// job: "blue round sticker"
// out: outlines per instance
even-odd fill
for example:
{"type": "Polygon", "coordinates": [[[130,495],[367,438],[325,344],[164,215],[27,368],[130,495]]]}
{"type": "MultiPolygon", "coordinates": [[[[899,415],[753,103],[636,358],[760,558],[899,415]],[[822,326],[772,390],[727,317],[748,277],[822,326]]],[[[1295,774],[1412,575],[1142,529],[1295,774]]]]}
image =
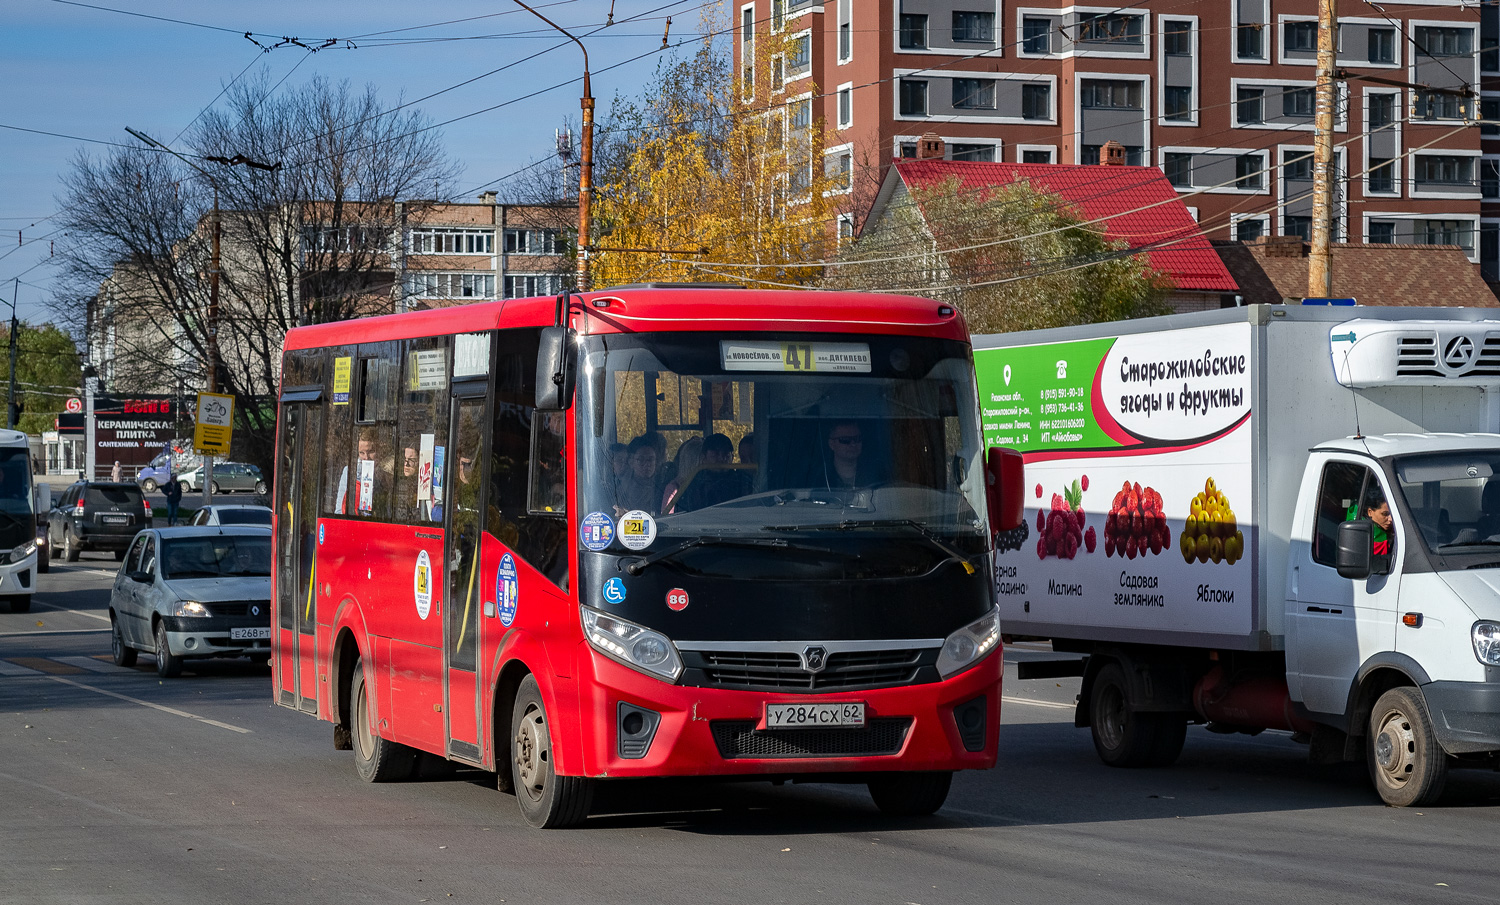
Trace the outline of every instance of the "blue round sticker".
{"type": "Polygon", "coordinates": [[[588,549],[596,552],[601,551],[609,547],[614,537],[614,527],[613,522],[609,515],[598,511],[590,513],[583,518],[580,527],[580,541],[588,549]]]}
{"type": "Polygon", "coordinates": [[[318,544],[321,545],[324,543],[325,525],[320,523],[318,526],[318,530],[317,534],[318,538],[318,544]]]}
{"type": "Polygon", "coordinates": [[[607,603],[616,604],[622,603],[626,598],[627,594],[625,585],[622,579],[618,577],[611,577],[605,583],[602,590],[602,596],[607,603]]]}
{"type": "Polygon", "coordinates": [[[515,618],[518,606],[518,578],[514,560],[508,552],[502,557],[497,572],[496,597],[499,618],[504,626],[510,626],[515,618]]]}

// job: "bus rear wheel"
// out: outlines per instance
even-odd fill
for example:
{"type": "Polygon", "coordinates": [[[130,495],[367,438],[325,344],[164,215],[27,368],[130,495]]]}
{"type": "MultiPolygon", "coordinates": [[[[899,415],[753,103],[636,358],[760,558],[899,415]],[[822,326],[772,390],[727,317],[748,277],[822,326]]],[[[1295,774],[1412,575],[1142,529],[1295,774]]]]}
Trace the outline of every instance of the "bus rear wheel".
{"type": "Polygon", "coordinates": [[[512,713],[510,765],[514,790],[523,817],[529,825],[539,828],[564,828],[577,825],[587,817],[591,806],[594,786],[588,778],[557,775],[555,768],[549,722],[536,679],[528,674],[519,684],[512,713]]]}
{"type": "Polygon", "coordinates": [[[924,773],[897,773],[871,780],[868,784],[869,791],[876,805],[883,814],[894,817],[909,817],[926,816],[934,813],[943,805],[950,790],[952,772],[928,772],[924,773]]]}
{"type": "Polygon", "coordinates": [[[364,782],[387,782],[411,777],[416,760],[416,751],[410,747],[382,738],[376,730],[362,663],[356,659],[353,669],[353,680],[351,689],[353,746],[357,774],[364,782]]]}

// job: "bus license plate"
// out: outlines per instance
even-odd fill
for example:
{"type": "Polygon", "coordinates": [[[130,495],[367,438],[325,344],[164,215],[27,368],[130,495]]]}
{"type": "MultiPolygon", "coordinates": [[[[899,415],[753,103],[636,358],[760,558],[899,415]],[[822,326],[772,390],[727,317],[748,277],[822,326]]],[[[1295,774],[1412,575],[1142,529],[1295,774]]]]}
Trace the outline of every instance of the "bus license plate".
{"type": "Polygon", "coordinates": [[[261,640],[270,638],[270,627],[247,627],[245,628],[230,628],[230,640],[261,640]]]}
{"type": "Polygon", "coordinates": [[[865,702],[844,702],[840,703],[796,704],[766,704],[766,728],[773,729],[821,727],[830,728],[864,728],[865,722],[865,702]]]}

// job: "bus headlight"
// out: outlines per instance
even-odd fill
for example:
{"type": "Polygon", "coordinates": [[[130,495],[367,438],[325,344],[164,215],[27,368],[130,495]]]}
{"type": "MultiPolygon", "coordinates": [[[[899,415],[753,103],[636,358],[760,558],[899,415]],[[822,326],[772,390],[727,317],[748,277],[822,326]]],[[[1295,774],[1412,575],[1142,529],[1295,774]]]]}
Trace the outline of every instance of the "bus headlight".
{"type": "Polygon", "coordinates": [[[936,668],[944,679],[968,668],[983,658],[998,645],[1000,638],[1000,623],[997,607],[980,619],[949,635],[944,641],[936,663],[936,668]]]}
{"type": "Polygon", "coordinates": [[[1471,629],[1471,638],[1474,651],[1478,660],[1485,665],[1494,666],[1500,666],[1500,623],[1481,621],[1474,624],[1471,629]]]}
{"type": "Polygon", "coordinates": [[[37,548],[35,541],[30,541],[16,546],[7,554],[6,559],[7,563],[12,564],[21,562],[36,552],[37,548]]]}
{"type": "Polygon", "coordinates": [[[189,600],[183,600],[176,603],[173,608],[171,615],[175,616],[192,617],[205,617],[209,615],[207,610],[201,602],[189,600]]]}
{"type": "Polygon", "coordinates": [[[581,607],[582,619],[586,638],[594,649],[634,669],[674,682],[682,672],[682,663],[675,646],[665,635],[620,618],[586,607],[581,607]]]}

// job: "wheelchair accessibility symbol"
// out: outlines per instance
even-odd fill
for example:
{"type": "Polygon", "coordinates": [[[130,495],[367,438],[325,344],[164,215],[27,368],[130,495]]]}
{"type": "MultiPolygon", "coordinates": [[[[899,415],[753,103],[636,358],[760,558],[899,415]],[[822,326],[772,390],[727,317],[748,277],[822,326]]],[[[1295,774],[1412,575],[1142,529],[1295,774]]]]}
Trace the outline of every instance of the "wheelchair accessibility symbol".
{"type": "Polygon", "coordinates": [[[626,599],[627,593],[623,580],[618,577],[612,577],[605,582],[602,591],[602,596],[607,603],[616,604],[622,603],[626,599]]]}

